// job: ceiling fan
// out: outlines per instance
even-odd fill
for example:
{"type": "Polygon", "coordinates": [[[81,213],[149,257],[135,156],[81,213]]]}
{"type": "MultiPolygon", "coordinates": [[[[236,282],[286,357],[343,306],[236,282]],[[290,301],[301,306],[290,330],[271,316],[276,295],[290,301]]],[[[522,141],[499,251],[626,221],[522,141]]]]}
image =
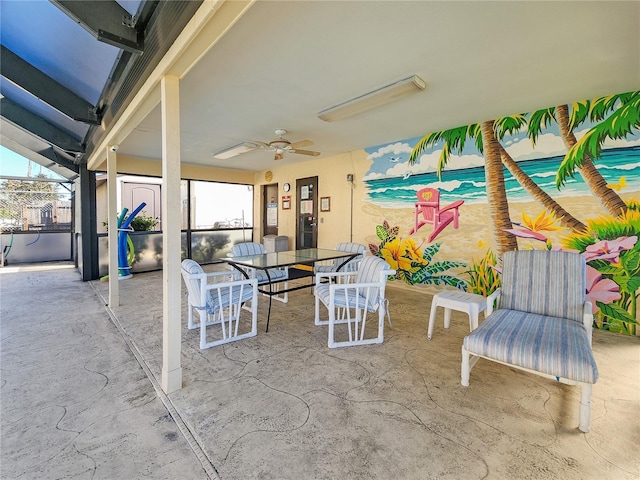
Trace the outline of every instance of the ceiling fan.
{"type": "Polygon", "coordinates": [[[313,142],[309,140],[305,140],[293,143],[283,137],[288,132],[283,129],[276,129],[275,134],[279,138],[268,143],[256,141],[252,142],[257,145],[258,148],[262,150],[274,151],[275,153],[274,160],[279,160],[283,159],[285,153],[292,153],[312,156],[316,156],[320,155],[320,152],[306,150],[302,150],[299,148],[313,145],[313,142]]]}

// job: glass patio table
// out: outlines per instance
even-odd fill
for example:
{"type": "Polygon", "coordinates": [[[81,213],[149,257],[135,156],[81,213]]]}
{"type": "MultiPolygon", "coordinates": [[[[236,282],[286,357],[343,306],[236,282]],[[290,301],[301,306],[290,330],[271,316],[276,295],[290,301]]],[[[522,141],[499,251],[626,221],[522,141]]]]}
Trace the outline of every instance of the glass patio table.
{"type": "Polygon", "coordinates": [[[307,265],[312,267],[316,262],[340,259],[345,259],[337,268],[338,271],[347,263],[360,254],[328,249],[306,248],[306,249],[242,256],[221,258],[220,260],[229,264],[249,279],[247,269],[256,269],[265,271],[267,279],[268,290],[259,288],[260,292],[269,296],[269,306],[268,310],[266,332],[268,332],[272,301],[272,297],[277,294],[313,287],[314,283],[313,279],[314,275],[313,271],[297,270],[295,276],[288,275],[286,279],[276,279],[272,281],[269,271],[273,269],[298,265],[307,265]],[[273,284],[295,279],[305,278],[306,277],[312,278],[310,283],[273,291],[273,284]]]}

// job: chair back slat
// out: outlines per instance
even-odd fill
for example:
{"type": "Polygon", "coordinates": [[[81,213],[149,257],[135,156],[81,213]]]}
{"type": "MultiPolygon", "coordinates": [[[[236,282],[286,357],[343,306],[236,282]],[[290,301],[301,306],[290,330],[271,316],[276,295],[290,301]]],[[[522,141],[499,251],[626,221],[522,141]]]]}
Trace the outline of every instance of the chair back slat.
{"type": "Polygon", "coordinates": [[[502,291],[500,307],[555,317],[568,318],[581,323],[583,319],[583,306],[585,299],[586,264],[584,258],[576,253],[539,250],[505,252],[503,256],[502,291]]]}
{"type": "MultiPolygon", "coordinates": [[[[382,273],[390,268],[386,261],[376,256],[365,256],[365,258],[361,261],[353,283],[358,284],[380,282],[382,273]]],[[[373,304],[377,304],[379,299],[379,288],[375,288],[370,299],[373,304]]]]}
{"type": "MultiPolygon", "coordinates": [[[[364,256],[366,252],[366,247],[361,244],[350,242],[337,243],[336,250],[349,253],[355,253],[359,254],[358,256],[353,258],[342,267],[341,271],[345,271],[345,272],[357,270],[359,262],[364,256]]],[[[343,258],[334,260],[334,271],[343,263],[345,259],[343,258]]]]}
{"type": "Polygon", "coordinates": [[[193,260],[189,259],[185,259],[181,264],[183,277],[187,290],[190,304],[197,309],[204,309],[207,305],[201,305],[201,287],[206,278],[206,276],[201,266],[193,260]]]}
{"type": "Polygon", "coordinates": [[[258,243],[252,242],[244,242],[233,245],[231,252],[232,256],[235,257],[251,255],[264,254],[265,252],[263,245],[258,243]]]}

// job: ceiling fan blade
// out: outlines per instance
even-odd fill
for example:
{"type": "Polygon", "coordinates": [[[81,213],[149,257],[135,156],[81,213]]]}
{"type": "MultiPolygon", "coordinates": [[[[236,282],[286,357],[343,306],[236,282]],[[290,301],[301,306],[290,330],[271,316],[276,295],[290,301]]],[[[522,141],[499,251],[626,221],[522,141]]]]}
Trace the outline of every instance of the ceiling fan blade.
{"type": "Polygon", "coordinates": [[[282,153],[276,153],[274,157],[274,160],[280,160],[284,158],[284,154],[282,153]]]}
{"type": "Polygon", "coordinates": [[[251,143],[255,144],[258,149],[265,150],[272,150],[271,146],[267,143],[259,141],[252,140],[251,143]]]}
{"type": "Polygon", "coordinates": [[[291,143],[290,147],[293,149],[295,149],[301,147],[305,147],[309,146],[314,145],[314,142],[310,140],[304,140],[302,141],[291,143]]]}
{"type": "Polygon", "coordinates": [[[298,154],[313,156],[317,156],[320,155],[320,152],[305,150],[295,149],[291,149],[290,152],[298,154]]]}

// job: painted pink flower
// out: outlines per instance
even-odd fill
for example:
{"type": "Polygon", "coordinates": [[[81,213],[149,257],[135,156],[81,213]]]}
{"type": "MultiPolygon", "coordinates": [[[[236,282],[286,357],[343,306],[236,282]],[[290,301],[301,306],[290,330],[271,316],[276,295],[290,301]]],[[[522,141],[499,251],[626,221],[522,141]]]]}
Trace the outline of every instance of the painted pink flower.
{"type": "Polygon", "coordinates": [[[637,236],[625,236],[612,240],[604,240],[588,246],[583,254],[587,262],[591,260],[599,259],[606,260],[612,263],[618,263],[620,252],[626,250],[632,249],[637,242],[638,238],[637,236]]]}
{"type": "Polygon", "coordinates": [[[592,303],[592,313],[596,313],[601,309],[596,305],[596,301],[599,301],[604,304],[609,304],[620,299],[619,286],[612,279],[603,279],[601,274],[594,268],[588,265],[587,264],[586,281],[587,292],[586,295],[586,299],[592,303]]]}

